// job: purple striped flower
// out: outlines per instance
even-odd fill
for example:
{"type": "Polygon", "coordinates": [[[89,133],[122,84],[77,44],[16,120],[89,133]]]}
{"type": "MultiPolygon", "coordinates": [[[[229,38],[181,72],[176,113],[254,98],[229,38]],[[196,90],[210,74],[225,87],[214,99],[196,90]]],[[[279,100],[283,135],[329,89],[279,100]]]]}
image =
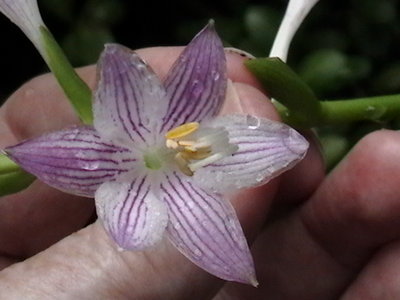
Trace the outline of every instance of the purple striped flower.
{"type": "Polygon", "coordinates": [[[253,261],[245,238],[233,207],[223,196],[225,192],[263,184],[298,162],[305,154],[308,144],[302,136],[286,125],[248,115],[217,116],[226,95],[227,83],[226,64],[223,46],[211,22],[188,45],[171,69],[164,82],[160,81],[148,65],[134,52],[115,44],[107,45],[98,63],[98,82],[94,100],[94,127],[75,127],[23,142],[6,150],[9,156],[26,170],[50,185],[69,193],[95,198],[98,215],[106,230],[121,248],[131,250],[142,250],[157,243],[165,233],[173,244],[194,263],[211,273],[223,279],[256,284],[253,261]]]}

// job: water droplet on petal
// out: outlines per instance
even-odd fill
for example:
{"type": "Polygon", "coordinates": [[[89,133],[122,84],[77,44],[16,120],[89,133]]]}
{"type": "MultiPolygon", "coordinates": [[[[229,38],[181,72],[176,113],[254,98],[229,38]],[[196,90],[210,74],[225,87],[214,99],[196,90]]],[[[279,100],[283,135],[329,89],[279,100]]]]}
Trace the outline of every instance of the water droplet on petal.
{"type": "MultiPolygon", "coordinates": [[[[78,164],[80,165],[82,169],[86,170],[91,171],[95,170],[99,168],[100,164],[98,161],[88,161],[90,162],[84,161],[82,161],[78,164]]],[[[78,154],[77,157],[84,159],[88,156],[83,152],[81,152],[78,157],[78,154]]]]}
{"type": "Polygon", "coordinates": [[[194,251],[194,255],[198,258],[199,258],[203,255],[200,249],[199,248],[195,248],[194,251]]]}
{"type": "Polygon", "coordinates": [[[203,92],[204,88],[203,84],[199,81],[198,80],[194,80],[192,86],[192,94],[194,98],[198,98],[202,92],[203,92]]]}
{"type": "Polygon", "coordinates": [[[212,70],[211,73],[212,78],[215,82],[216,81],[220,78],[220,73],[215,70],[212,70]]]}
{"type": "Polygon", "coordinates": [[[207,204],[205,204],[201,207],[204,207],[202,208],[206,210],[210,209],[210,206],[207,204]]]}
{"type": "Polygon", "coordinates": [[[203,222],[202,220],[202,224],[206,229],[208,227],[209,223],[209,221],[205,220],[203,222]]]}
{"type": "Polygon", "coordinates": [[[262,182],[264,180],[265,176],[262,174],[258,174],[256,177],[256,181],[258,182],[262,182]]]}
{"type": "Polygon", "coordinates": [[[254,116],[248,115],[246,117],[246,123],[249,129],[256,129],[260,127],[261,123],[260,119],[254,116]]]}

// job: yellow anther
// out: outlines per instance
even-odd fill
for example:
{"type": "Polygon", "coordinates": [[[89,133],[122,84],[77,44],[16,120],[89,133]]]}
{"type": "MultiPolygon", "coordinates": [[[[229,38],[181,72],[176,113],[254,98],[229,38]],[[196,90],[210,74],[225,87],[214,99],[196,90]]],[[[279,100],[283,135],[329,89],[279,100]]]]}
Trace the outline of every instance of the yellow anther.
{"type": "Polygon", "coordinates": [[[193,173],[188,166],[189,162],[184,156],[181,152],[178,152],[175,156],[175,160],[177,164],[177,165],[181,172],[188,176],[193,176],[193,173]]]}
{"type": "Polygon", "coordinates": [[[182,151],[191,152],[197,152],[197,149],[191,146],[184,146],[182,151]]]}
{"type": "Polygon", "coordinates": [[[211,150],[207,151],[201,151],[191,152],[184,151],[180,152],[182,157],[189,161],[192,160],[201,160],[206,158],[210,155],[211,151],[211,150]]]}
{"type": "Polygon", "coordinates": [[[165,138],[168,139],[178,139],[187,136],[192,133],[196,131],[199,127],[201,125],[197,122],[189,122],[191,123],[186,123],[177,127],[172,129],[165,134],[165,138]]]}
{"type": "Polygon", "coordinates": [[[194,145],[195,143],[194,141],[184,140],[180,140],[176,142],[181,146],[185,146],[183,147],[188,146],[189,146],[189,147],[194,145]]]}

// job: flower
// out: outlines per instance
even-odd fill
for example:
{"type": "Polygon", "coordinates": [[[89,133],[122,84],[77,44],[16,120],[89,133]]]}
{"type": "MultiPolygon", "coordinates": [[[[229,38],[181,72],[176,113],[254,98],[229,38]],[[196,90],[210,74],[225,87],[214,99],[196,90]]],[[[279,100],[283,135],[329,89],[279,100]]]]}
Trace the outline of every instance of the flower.
{"type": "Polygon", "coordinates": [[[84,81],[78,76],[66,57],[64,53],[47,28],[42,20],[36,0],[0,0],[0,11],[19,27],[32,42],[56,78],[78,116],[84,124],[92,124],[91,90],[84,81]]]}
{"type": "Polygon", "coordinates": [[[233,207],[223,196],[224,192],[262,184],[291,167],[303,157],[308,147],[307,141],[298,133],[287,125],[248,115],[232,115],[216,117],[225,98],[227,83],[225,53],[211,21],[188,45],[172,67],[164,82],[160,81],[151,69],[137,54],[122,46],[114,44],[107,45],[98,63],[98,81],[94,96],[94,126],[74,127],[22,142],[5,150],[10,158],[51,186],[70,193],[95,198],[97,213],[105,229],[121,248],[131,250],[141,250],[156,244],[165,233],[178,250],[203,269],[223,279],[256,284],[253,262],[248,246],[233,207]]]}
{"type": "Polygon", "coordinates": [[[290,0],[286,10],[285,15],[282,21],[270,52],[270,57],[279,57],[282,61],[286,61],[290,44],[296,32],[305,18],[309,12],[313,7],[319,0],[290,0]]]}
{"type": "Polygon", "coordinates": [[[0,12],[2,13],[18,26],[32,42],[46,61],[49,59],[47,54],[45,48],[44,42],[42,38],[42,33],[40,32],[40,28],[45,28],[45,25],[41,17],[38,6],[36,0],[0,0],[0,12]]]}

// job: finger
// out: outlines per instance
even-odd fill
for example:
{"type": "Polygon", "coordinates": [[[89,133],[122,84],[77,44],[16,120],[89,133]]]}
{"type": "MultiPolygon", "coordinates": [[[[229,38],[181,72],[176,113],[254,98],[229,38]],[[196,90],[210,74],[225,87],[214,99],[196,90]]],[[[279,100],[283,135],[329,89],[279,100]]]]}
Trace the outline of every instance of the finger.
{"type": "Polygon", "coordinates": [[[308,202],[296,211],[272,224],[258,237],[252,248],[260,284],[257,291],[232,285],[224,292],[237,294],[254,299],[264,299],[265,295],[270,299],[337,299],[346,287],[375,251],[382,245],[399,237],[400,203],[397,179],[400,175],[400,136],[398,132],[388,131],[377,131],[362,139],[336,169],[329,174],[308,202]]]}
{"type": "Polygon", "coordinates": [[[398,179],[400,175],[400,133],[392,131],[382,130],[366,136],[351,152],[348,157],[344,160],[321,186],[311,200],[304,208],[302,214],[302,219],[315,238],[319,240],[325,248],[329,250],[336,260],[348,266],[358,266],[369,257],[376,247],[399,236],[400,214],[400,197],[398,193],[398,179]]]}
{"type": "Polygon", "coordinates": [[[281,183],[276,197],[275,204],[278,210],[283,210],[289,208],[293,208],[293,206],[305,201],[310,198],[310,197],[321,183],[325,175],[325,167],[320,149],[319,142],[313,133],[309,132],[302,132],[307,138],[310,143],[310,146],[306,155],[303,160],[292,169],[281,175],[281,183]]]}
{"type": "MultiPolygon", "coordinates": [[[[14,265],[0,273],[0,287],[6,299],[17,299],[24,295],[29,294],[33,298],[40,298],[49,295],[54,298],[62,296],[66,298],[78,297],[82,299],[113,299],[117,298],[142,299],[158,299],[162,297],[166,299],[208,299],[221,287],[222,281],[208,274],[194,265],[185,258],[166,241],[152,249],[141,252],[119,252],[114,242],[110,240],[103,229],[99,224],[95,223],[76,234],[68,237],[40,254],[33,257],[22,263],[14,265]]],[[[265,216],[273,196],[273,184],[269,193],[265,194],[266,188],[253,189],[246,194],[251,197],[251,201],[246,197],[236,197],[234,205],[246,232],[254,236],[265,216]]],[[[253,88],[239,85],[237,91],[244,103],[249,103],[244,112],[254,109],[248,97],[257,103],[258,115],[263,116],[270,115],[272,106],[265,100],[265,96],[253,88]]]]}
{"type": "MultiPolygon", "coordinates": [[[[29,81],[11,95],[1,109],[4,120],[10,131],[17,141],[38,136],[44,133],[61,129],[66,126],[80,123],[70,104],[66,99],[64,94],[54,77],[50,73],[37,77],[29,81]]],[[[95,84],[95,71],[93,66],[78,69],[78,72],[81,77],[93,88],[95,84]]],[[[5,144],[3,137],[2,138],[2,144],[5,144]]],[[[10,141],[9,145],[15,141],[10,141]]]]}
{"type": "MultiPolygon", "coordinates": [[[[2,198],[0,204],[0,254],[3,260],[2,267],[35,254],[50,246],[65,236],[70,234],[86,225],[94,212],[93,200],[65,194],[37,181],[25,190],[2,198]]],[[[52,76],[46,75],[35,78],[27,83],[14,93],[0,110],[1,147],[12,145],[22,139],[39,135],[42,133],[62,128],[67,125],[78,122],[68,102],[64,100],[64,95],[52,76]]],[[[91,72],[87,72],[86,68],[79,71],[85,79],[90,80],[91,72]]]]}
{"type": "Polygon", "coordinates": [[[396,241],[386,246],[375,254],[373,258],[357,277],[355,281],[347,289],[344,294],[340,299],[343,300],[356,300],[360,299],[373,300],[383,300],[400,299],[400,242],[396,241]]]}

